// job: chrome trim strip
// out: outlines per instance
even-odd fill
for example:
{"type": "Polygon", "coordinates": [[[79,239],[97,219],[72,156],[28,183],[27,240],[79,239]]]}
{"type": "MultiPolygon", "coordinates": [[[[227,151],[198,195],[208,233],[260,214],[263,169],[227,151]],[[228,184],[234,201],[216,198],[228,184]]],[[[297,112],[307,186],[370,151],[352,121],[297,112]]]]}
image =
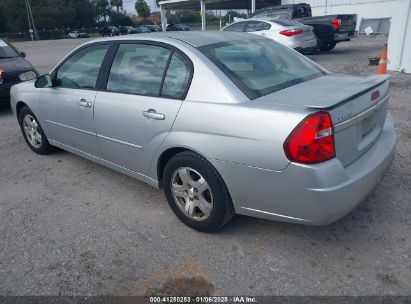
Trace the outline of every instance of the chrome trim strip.
{"type": "Polygon", "coordinates": [[[97,136],[98,138],[107,140],[115,143],[120,144],[134,148],[142,150],[143,148],[144,147],[137,145],[122,141],[109,137],[104,136],[99,134],[97,134],[97,136]]]}
{"type": "Polygon", "coordinates": [[[373,106],[365,111],[358,114],[348,119],[341,123],[337,124],[334,128],[335,133],[339,132],[352,126],[356,124],[360,121],[370,116],[381,107],[382,104],[389,98],[389,94],[387,94],[383,99],[373,106]]]}
{"type": "Polygon", "coordinates": [[[93,161],[93,160],[102,165],[108,166],[114,170],[118,170],[116,171],[122,170],[125,174],[129,173],[128,175],[139,179],[158,189],[159,189],[158,185],[158,181],[150,177],[132,170],[122,166],[116,164],[96,156],[83,151],[72,147],[55,140],[49,140],[50,142],[51,143],[63,149],[68,150],[66,149],[73,150],[68,152],[71,152],[78,155],[79,154],[84,157],[93,161]]]}
{"type": "Polygon", "coordinates": [[[87,135],[96,136],[96,134],[92,132],[87,131],[73,127],[58,123],[53,121],[47,120],[45,121],[51,124],[66,128],[71,130],[79,132],[87,135]]]}
{"type": "Polygon", "coordinates": [[[307,222],[311,222],[309,220],[301,219],[302,218],[297,218],[289,216],[282,215],[274,213],[272,213],[260,210],[249,208],[243,207],[239,207],[242,209],[243,209],[256,212],[270,215],[285,218],[295,220],[307,222]]]}

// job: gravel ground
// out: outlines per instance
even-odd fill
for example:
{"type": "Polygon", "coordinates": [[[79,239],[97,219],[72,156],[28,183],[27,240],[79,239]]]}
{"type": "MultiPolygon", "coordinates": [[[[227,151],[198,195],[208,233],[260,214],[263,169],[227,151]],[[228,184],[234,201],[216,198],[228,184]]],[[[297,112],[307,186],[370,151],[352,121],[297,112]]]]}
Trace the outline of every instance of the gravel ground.
{"type": "MultiPolygon", "coordinates": [[[[411,145],[410,117],[411,75],[392,73],[390,109],[398,127],[398,141],[396,158],[389,172],[367,200],[342,220],[326,227],[311,227],[274,222],[239,216],[218,233],[206,234],[196,232],[181,224],[168,207],[162,193],[138,181],[63,151],[47,156],[40,156],[31,152],[24,142],[15,119],[8,108],[0,109],[0,295],[113,295],[172,294],[277,295],[411,295],[411,145]]],[[[337,46],[331,53],[309,56],[332,71],[360,75],[372,74],[374,68],[367,65],[369,57],[377,55],[385,42],[384,37],[357,39],[337,46]]],[[[79,40],[16,43],[41,72],[46,72],[69,50],[78,44],[79,40]]]]}

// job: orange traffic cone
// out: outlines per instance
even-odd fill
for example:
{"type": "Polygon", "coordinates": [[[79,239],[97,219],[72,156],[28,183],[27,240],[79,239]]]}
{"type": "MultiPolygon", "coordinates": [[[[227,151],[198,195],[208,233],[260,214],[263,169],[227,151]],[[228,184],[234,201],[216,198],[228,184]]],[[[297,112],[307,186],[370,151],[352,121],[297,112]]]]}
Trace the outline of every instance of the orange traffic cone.
{"type": "Polygon", "coordinates": [[[376,69],[376,74],[386,74],[387,70],[387,45],[386,43],[380,54],[380,57],[378,65],[376,69]]]}

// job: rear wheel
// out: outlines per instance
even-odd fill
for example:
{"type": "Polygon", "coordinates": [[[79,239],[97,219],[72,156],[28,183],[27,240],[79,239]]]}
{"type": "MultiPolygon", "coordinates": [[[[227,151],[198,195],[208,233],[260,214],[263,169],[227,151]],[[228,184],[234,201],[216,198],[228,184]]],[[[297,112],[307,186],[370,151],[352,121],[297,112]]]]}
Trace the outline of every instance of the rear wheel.
{"type": "Polygon", "coordinates": [[[326,52],[331,51],[334,47],[335,49],[336,44],[335,42],[331,42],[331,43],[322,44],[321,42],[319,45],[319,49],[322,51],[326,52]]]}
{"type": "Polygon", "coordinates": [[[190,227],[199,231],[207,232],[214,231],[220,228],[234,216],[234,210],[230,196],[223,180],[214,167],[204,158],[197,154],[187,151],[176,155],[166,164],[163,175],[164,179],[164,188],[167,200],[171,208],[180,220],[190,227]]]}
{"type": "Polygon", "coordinates": [[[19,122],[24,138],[30,149],[36,153],[44,155],[48,154],[53,151],[53,147],[49,143],[37,119],[31,110],[27,107],[23,107],[20,112],[19,117],[19,122]]]}

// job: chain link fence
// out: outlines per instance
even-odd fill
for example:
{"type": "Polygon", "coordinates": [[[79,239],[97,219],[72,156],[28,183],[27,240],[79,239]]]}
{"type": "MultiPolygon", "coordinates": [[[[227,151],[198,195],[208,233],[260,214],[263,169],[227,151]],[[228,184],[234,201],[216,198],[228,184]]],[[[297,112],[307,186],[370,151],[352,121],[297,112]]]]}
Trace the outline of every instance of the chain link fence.
{"type": "MultiPolygon", "coordinates": [[[[58,30],[38,30],[39,40],[48,40],[65,39],[69,38],[68,34],[71,30],[56,29],[58,30]]],[[[0,33],[0,38],[4,38],[10,41],[16,42],[17,41],[29,41],[34,39],[34,34],[27,32],[19,32],[17,33],[0,33]]],[[[214,22],[206,22],[206,30],[215,31],[219,30],[227,24],[223,21],[220,23],[218,20],[217,22],[213,21],[214,22]]],[[[99,37],[101,29],[97,28],[92,28],[88,29],[81,29],[80,31],[88,33],[90,37],[99,37]]],[[[189,26],[191,31],[200,31],[202,27],[200,23],[188,23],[185,25],[189,26]]]]}

